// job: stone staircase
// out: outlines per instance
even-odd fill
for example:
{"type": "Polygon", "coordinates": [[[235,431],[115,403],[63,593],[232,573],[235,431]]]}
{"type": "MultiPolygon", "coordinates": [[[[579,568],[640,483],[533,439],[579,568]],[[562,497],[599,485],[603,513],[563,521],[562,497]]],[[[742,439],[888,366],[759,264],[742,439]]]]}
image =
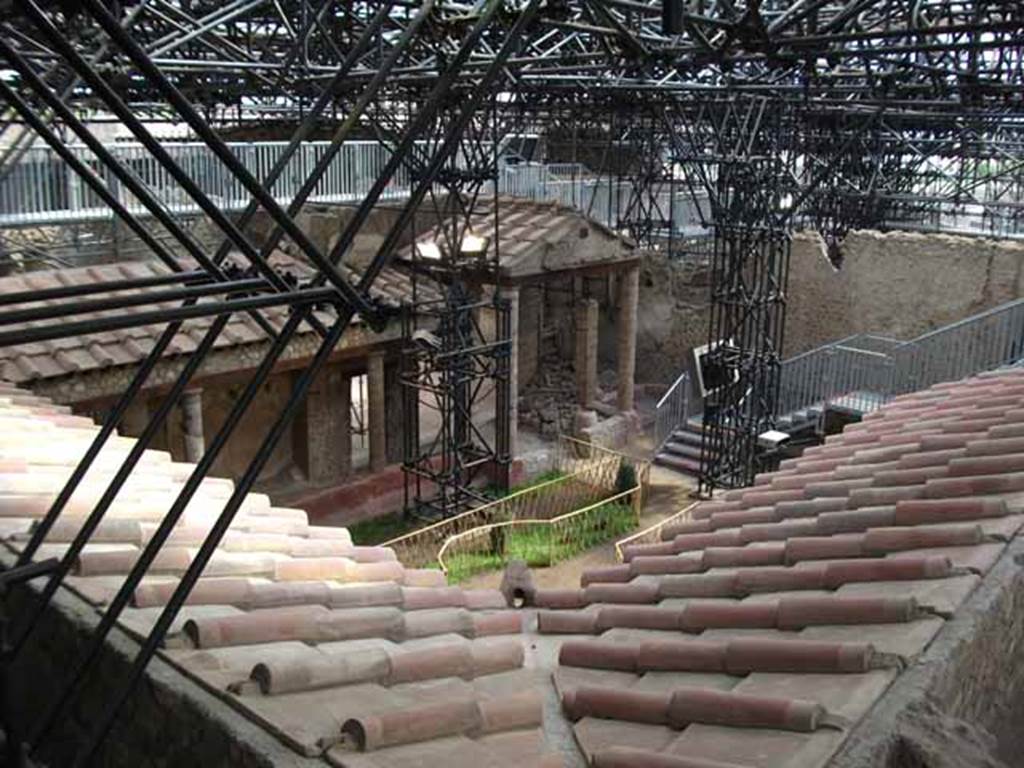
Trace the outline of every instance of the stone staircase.
{"type": "Polygon", "coordinates": [[[703,424],[700,416],[695,416],[686,420],[675,430],[671,434],[655,455],[654,459],[655,463],[674,469],[684,474],[694,477],[699,476],[700,469],[701,447],[703,436],[703,424]]]}

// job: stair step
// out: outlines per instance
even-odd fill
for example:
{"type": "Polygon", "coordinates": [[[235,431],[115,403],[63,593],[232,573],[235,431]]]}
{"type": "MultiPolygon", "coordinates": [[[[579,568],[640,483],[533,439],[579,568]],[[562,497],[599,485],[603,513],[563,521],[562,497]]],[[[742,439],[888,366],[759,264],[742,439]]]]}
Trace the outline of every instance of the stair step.
{"type": "Polygon", "coordinates": [[[669,439],[672,442],[693,446],[699,449],[702,443],[702,433],[679,429],[673,432],[669,439]]]}
{"type": "Polygon", "coordinates": [[[662,448],[662,452],[674,455],[693,459],[699,461],[701,454],[701,449],[699,441],[697,445],[669,440],[662,448]]]}
{"type": "Polygon", "coordinates": [[[655,463],[672,468],[689,475],[698,476],[700,472],[700,462],[677,455],[664,453],[660,453],[655,456],[655,463]]]}

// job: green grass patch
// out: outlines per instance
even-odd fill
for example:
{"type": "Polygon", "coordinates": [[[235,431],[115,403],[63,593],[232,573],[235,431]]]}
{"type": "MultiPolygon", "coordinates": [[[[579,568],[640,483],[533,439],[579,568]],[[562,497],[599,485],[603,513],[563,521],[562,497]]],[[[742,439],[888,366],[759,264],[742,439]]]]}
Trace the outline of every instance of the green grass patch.
{"type": "Polygon", "coordinates": [[[424,526],[423,522],[407,517],[401,512],[397,512],[388,515],[363,521],[347,526],[355,545],[376,545],[414,531],[424,526]]]}
{"type": "MultiPolygon", "coordinates": [[[[377,545],[433,524],[411,517],[406,517],[401,511],[387,515],[358,522],[348,526],[354,545],[377,545]]],[[[513,487],[503,492],[493,485],[482,490],[484,495],[495,500],[566,476],[566,473],[556,469],[545,472],[528,482],[513,487]]]]}
{"type": "Polygon", "coordinates": [[[509,526],[493,529],[486,551],[454,553],[447,560],[449,580],[455,584],[481,572],[501,569],[508,561],[522,559],[531,567],[549,567],[616,538],[634,529],[636,522],[631,505],[623,503],[608,503],[572,521],[553,526],[538,525],[509,526]]]}

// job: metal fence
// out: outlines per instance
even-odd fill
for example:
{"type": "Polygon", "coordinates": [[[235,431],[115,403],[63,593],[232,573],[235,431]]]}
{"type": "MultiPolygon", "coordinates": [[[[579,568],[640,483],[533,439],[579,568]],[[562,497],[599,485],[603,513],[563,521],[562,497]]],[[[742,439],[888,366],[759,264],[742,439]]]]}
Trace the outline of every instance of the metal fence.
{"type": "Polygon", "coordinates": [[[823,346],[786,360],[781,363],[777,413],[785,415],[816,406],[823,409],[827,405],[865,412],[876,409],[893,394],[895,371],[893,352],[903,344],[895,339],[867,334],[858,334],[823,346]]]}
{"type": "MultiPolygon", "coordinates": [[[[809,409],[818,409],[819,421],[827,409],[844,410],[862,414],[878,409],[896,395],[924,389],[940,382],[960,379],[984,371],[1012,364],[1024,358],[1024,298],[997,307],[906,341],[870,334],[857,334],[808,351],[782,362],[776,413],[781,417],[791,417],[809,409]]],[[[677,392],[686,374],[683,374],[661,399],[656,410],[654,441],[658,451],[672,433],[689,415],[685,396],[677,392]]],[[[813,420],[814,416],[806,413],[805,420],[813,420]]]]}
{"type": "MultiPolygon", "coordinates": [[[[48,146],[32,147],[0,182],[0,227],[61,224],[112,220],[113,212],[48,146]]],[[[583,165],[572,163],[520,163],[501,166],[498,193],[537,201],[554,201],[575,208],[607,226],[617,229],[630,210],[630,186],[591,174],[583,165]]],[[[365,196],[390,156],[390,149],[374,141],[351,141],[341,147],[309,199],[313,202],[340,203],[359,201],[365,196]]],[[[250,195],[205,144],[194,142],[165,142],[167,152],[197,184],[199,188],[224,210],[241,210],[249,203],[250,195]]],[[[127,142],[110,145],[110,152],[140,179],[169,211],[182,216],[201,212],[197,205],[141,144],[127,142]]],[[[317,141],[302,144],[271,191],[281,204],[290,202],[313,167],[324,156],[330,142],[317,141]]],[[[287,148],[287,142],[234,142],[227,145],[254,177],[263,179],[287,148]]],[[[664,193],[657,199],[662,210],[669,211],[679,234],[698,227],[701,213],[689,195],[664,193]]],[[[146,214],[146,210],[82,145],[69,147],[83,163],[99,174],[116,197],[133,214],[146,214]]],[[[406,198],[411,181],[408,167],[403,166],[389,183],[381,199],[390,200],[406,198]]],[[[485,193],[493,193],[493,185],[484,185],[485,193]]]]}
{"type": "Polygon", "coordinates": [[[788,414],[813,406],[844,408],[864,413],[877,409],[895,395],[924,389],[942,381],[955,380],[1015,362],[1024,356],[1024,300],[1016,300],[906,341],[873,335],[860,334],[815,349],[782,362],[778,414],[788,414]]]}
{"type": "Polygon", "coordinates": [[[897,373],[891,394],[897,394],[924,389],[942,381],[956,380],[983,371],[1014,363],[1024,357],[1024,298],[1005,304],[920,336],[893,351],[894,363],[897,373]]]}
{"type": "MultiPolygon", "coordinates": [[[[12,226],[110,220],[114,213],[49,147],[32,147],[0,183],[0,226],[12,226]]],[[[353,141],[342,146],[309,199],[315,202],[346,202],[360,200],[366,195],[390,156],[388,149],[374,141],[353,141]]],[[[242,210],[252,199],[234,174],[230,173],[204,143],[165,143],[166,151],[213,201],[226,210],[242,210]]],[[[172,214],[196,214],[201,210],[142,145],[131,143],[110,145],[110,152],[139,178],[172,214]]],[[[296,152],[271,191],[282,205],[290,201],[329,146],[329,142],[306,142],[296,152]]],[[[287,142],[237,142],[227,145],[255,177],[264,179],[287,148],[287,142]]],[[[141,214],[147,212],[134,196],[122,188],[84,146],[70,146],[78,158],[103,178],[107,186],[132,213],[141,214]]],[[[392,178],[382,196],[384,200],[406,197],[411,181],[404,167],[392,178]]]]}
{"type": "Polygon", "coordinates": [[[562,435],[555,467],[562,473],[556,478],[524,489],[489,503],[383,543],[393,549],[401,562],[408,567],[430,567],[438,564],[438,554],[448,539],[475,529],[515,520],[552,520],[569,512],[607,499],[615,493],[621,466],[626,463],[633,467],[639,488],[636,501],[641,505],[649,474],[649,462],[562,435]]]}
{"type": "Polygon", "coordinates": [[[662,543],[662,531],[665,527],[675,523],[690,520],[692,511],[700,502],[695,502],[642,530],[636,532],[615,542],[616,559],[622,563],[624,559],[624,548],[631,545],[662,543]]]}
{"type": "Polygon", "coordinates": [[[632,487],[567,513],[548,519],[511,519],[474,528],[448,537],[438,551],[437,562],[451,580],[457,582],[477,573],[500,568],[513,559],[523,559],[530,567],[548,567],[568,559],[633,529],[639,524],[642,505],[642,486],[638,480],[632,487]]]}

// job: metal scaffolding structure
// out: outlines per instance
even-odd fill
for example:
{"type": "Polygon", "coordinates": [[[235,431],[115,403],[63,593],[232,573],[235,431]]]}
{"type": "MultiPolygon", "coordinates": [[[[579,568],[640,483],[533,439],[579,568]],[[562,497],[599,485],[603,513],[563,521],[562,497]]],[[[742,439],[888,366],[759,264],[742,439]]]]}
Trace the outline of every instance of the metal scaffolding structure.
{"type": "MultiPolygon", "coordinates": [[[[755,436],[773,422],[783,332],[789,232],[798,225],[819,229],[838,263],[843,233],[856,227],[956,228],[968,217],[985,234],[1018,235],[1024,215],[1024,7],[1016,0],[335,0],[145,0],[135,3],[0,1],[0,178],[14,172],[32,145],[48,146],[171,273],[157,281],[132,280],[0,297],[0,326],[27,319],[13,304],[48,299],[56,303],[33,312],[29,330],[0,331],[0,346],[149,323],[166,323],[166,331],[139,369],[20,557],[29,563],[186,318],[217,318],[56,568],[31,616],[17,617],[14,656],[33,634],[37,620],[233,313],[250,312],[273,343],[107,611],[51,710],[28,740],[37,753],[94,668],[100,646],[294,333],[305,324],[323,341],[267,432],[218,520],[136,658],[132,672],[79,751],[78,765],[89,764],[316,376],[356,313],[373,326],[383,318],[368,292],[425,203],[444,213],[456,241],[483,184],[495,178],[494,145],[508,131],[584,133],[616,159],[602,164],[593,155],[555,158],[588,165],[631,189],[616,223],[647,247],[660,247],[673,231],[674,198],[694,200],[714,237],[711,343],[732,384],[712,400],[704,465],[704,490],[750,480],[755,436]],[[338,152],[355,140],[375,142],[386,150],[350,221],[328,252],[320,251],[295,221],[338,152]],[[196,180],[195,173],[158,138],[157,124],[182,126],[215,157],[221,171],[247,202],[229,215],[196,180]],[[213,248],[199,240],[144,176],[103,138],[109,124],[126,129],[182,200],[207,219],[219,236],[213,248]],[[338,270],[374,207],[402,174],[407,191],[393,227],[354,284],[338,270]],[[269,266],[268,257],[285,237],[317,272],[312,281],[293,286],[269,266]],[[228,142],[263,138],[286,141],[270,168],[247,167],[228,142]],[[259,211],[273,223],[269,237],[255,242],[245,227],[259,211]],[[326,143],[311,167],[295,164],[303,146],[314,139],[326,143]],[[292,308],[287,323],[271,325],[261,310],[282,305],[292,308]],[[275,184],[297,174],[303,182],[281,203],[275,184]],[[230,252],[250,267],[240,275],[223,269],[230,252]],[[173,300],[180,306],[110,313],[173,300]],[[312,307],[330,307],[327,323],[312,307]],[[129,300],[121,289],[142,289],[129,300]]],[[[467,302],[454,290],[443,320],[456,336],[454,358],[465,354],[467,302]]],[[[504,459],[500,438],[490,452],[504,459]]]]}

